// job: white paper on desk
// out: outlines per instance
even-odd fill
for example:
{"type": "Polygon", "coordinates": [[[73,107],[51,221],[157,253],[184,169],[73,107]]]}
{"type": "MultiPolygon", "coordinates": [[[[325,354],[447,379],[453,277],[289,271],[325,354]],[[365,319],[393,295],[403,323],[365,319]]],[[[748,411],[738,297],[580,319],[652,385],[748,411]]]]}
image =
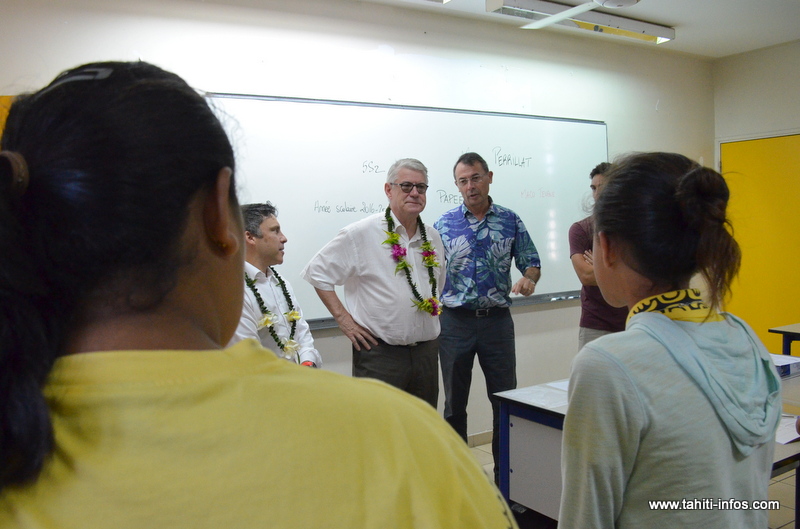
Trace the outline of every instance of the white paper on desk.
{"type": "Polygon", "coordinates": [[[782,416],[780,423],[776,432],[776,442],[783,444],[788,444],[800,438],[800,436],[796,429],[796,423],[797,417],[793,415],[789,416],[782,416]]]}
{"type": "Polygon", "coordinates": [[[569,379],[564,379],[562,380],[556,381],[548,383],[547,384],[547,385],[564,391],[568,391],[569,381],[569,379]]]}
{"type": "Polygon", "coordinates": [[[539,385],[513,390],[515,400],[536,406],[552,409],[567,405],[568,401],[567,392],[547,387],[549,385],[539,385]]]}
{"type": "Polygon", "coordinates": [[[787,355],[770,354],[774,365],[778,366],[787,365],[800,362],[800,357],[798,357],[787,355]]]}

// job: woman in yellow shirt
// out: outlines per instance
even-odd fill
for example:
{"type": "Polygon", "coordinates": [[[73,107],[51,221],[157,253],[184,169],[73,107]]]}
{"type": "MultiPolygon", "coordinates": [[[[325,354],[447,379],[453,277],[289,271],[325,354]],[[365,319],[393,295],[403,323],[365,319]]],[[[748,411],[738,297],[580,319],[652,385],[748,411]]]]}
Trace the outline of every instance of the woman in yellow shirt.
{"type": "Polygon", "coordinates": [[[510,527],[515,525],[504,502],[462,442],[428,405],[382,384],[293,366],[248,340],[224,351],[240,319],[243,290],[243,230],[235,191],[233,151],[224,130],[204,99],[179,77],[146,63],[91,63],[66,72],[40,91],[15,98],[0,145],[0,420],[0,527],[80,527],[237,527],[510,527]]]}

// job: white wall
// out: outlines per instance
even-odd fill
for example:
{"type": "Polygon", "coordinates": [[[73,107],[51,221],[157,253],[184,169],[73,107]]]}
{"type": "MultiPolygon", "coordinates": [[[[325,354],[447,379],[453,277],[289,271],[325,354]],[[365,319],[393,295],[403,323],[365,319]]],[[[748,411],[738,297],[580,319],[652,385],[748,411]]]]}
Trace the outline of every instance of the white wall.
{"type": "Polygon", "coordinates": [[[800,54],[800,40],[791,43],[724,58],[714,62],[713,69],[715,107],[716,137],[718,141],[727,141],[786,135],[800,133],[800,54]]]}
{"type": "MultiPolygon", "coordinates": [[[[642,45],[628,45],[547,32],[526,32],[484,21],[460,19],[347,0],[310,1],[258,0],[259,10],[184,0],[123,2],[118,0],[74,1],[3,0],[3,16],[0,20],[0,93],[11,94],[39,87],[63,69],[85,62],[104,59],[147,60],[184,76],[193,86],[211,91],[354,100],[522,113],[605,121],[608,125],[609,156],[637,150],[671,150],[711,164],[714,151],[714,109],[711,62],[642,45]]],[[[567,377],[577,346],[578,302],[572,301],[514,309],[518,346],[518,378],[521,386],[567,377]]],[[[314,333],[330,370],[350,373],[349,342],[335,329],[314,333]]],[[[477,373],[470,410],[470,433],[490,429],[490,412],[481,375],[477,373]]],[[[588,173],[564,177],[588,179],[588,173]]]]}

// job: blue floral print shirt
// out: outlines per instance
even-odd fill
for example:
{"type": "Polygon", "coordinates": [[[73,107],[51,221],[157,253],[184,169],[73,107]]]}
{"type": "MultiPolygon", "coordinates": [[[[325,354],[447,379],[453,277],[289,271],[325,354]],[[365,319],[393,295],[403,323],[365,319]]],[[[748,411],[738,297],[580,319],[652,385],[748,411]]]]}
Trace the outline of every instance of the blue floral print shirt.
{"type": "Polygon", "coordinates": [[[453,308],[458,307],[473,309],[493,307],[507,307],[511,305],[510,292],[512,285],[510,271],[512,257],[522,274],[528,267],[540,267],[539,255],[521,219],[510,209],[492,203],[483,220],[478,220],[463,204],[443,214],[434,225],[444,243],[447,273],[445,285],[441,300],[445,306],[453,308]]]}

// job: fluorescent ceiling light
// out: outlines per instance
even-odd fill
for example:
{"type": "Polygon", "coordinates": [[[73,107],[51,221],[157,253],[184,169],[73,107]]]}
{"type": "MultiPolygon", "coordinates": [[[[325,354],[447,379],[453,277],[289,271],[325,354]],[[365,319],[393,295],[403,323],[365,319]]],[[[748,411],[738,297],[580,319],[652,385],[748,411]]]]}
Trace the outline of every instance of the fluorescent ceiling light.
{"type": "Polygon", "coordinates": [[[451,0],[428,0],[437,3],[439,3],[444,4],[449,2],[451,0]]]}
{"type": "Polygon", "coordinates": [[[526,25],[521,28],[525,29],[539,29],[574,17],[594,9],[599,5],[589,1],[588,3],[579,5],[556,14],[540,19],[535,22],[526,25]]]}
{"type": "Polygon", "coordinates": [[[601,13],[589,10],[590,4],[574,7],[544,0],[486,0],[486,11],[523,18],[533,22],[522,27],[526,29],[534,29],[555,23],[564,26],[635,39],[656,44],[675,39],[675,28],[635,20],[619,16],[601,13]],[[570,11],[565,18],[563,15],[565,11],[570,11]],[[555,21],[549,19],[555,15],[555,21]]]}

